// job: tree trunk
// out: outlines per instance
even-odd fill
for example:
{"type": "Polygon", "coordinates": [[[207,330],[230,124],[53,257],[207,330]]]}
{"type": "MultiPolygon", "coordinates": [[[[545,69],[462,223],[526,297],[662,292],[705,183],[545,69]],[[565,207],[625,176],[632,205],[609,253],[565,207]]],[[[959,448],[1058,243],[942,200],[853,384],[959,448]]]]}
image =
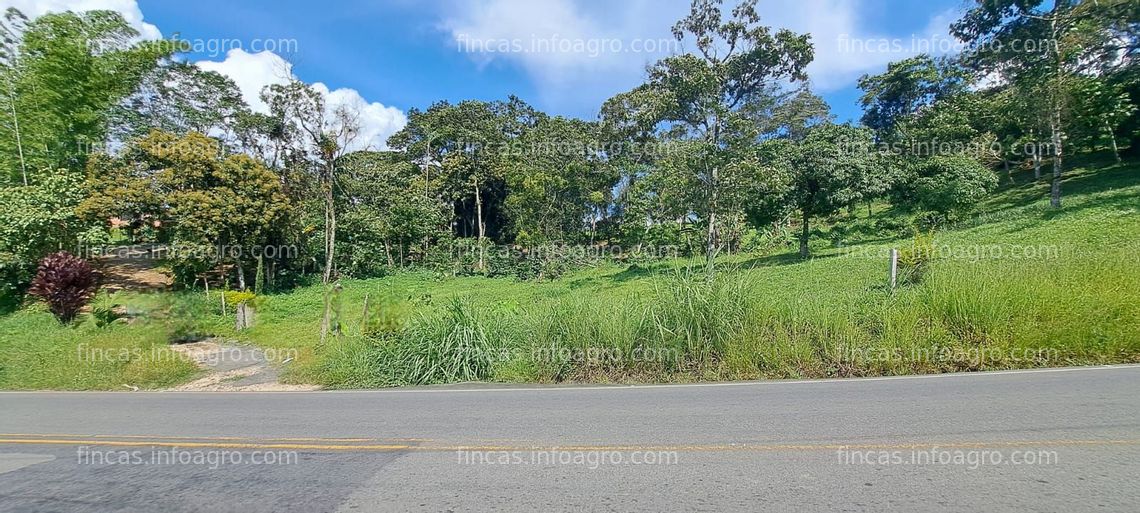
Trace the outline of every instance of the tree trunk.
{"type": "Polygon", "coordinates": [[[1054,146],[1054,151],[1052,180],[1050,198],[1050,204],[1052,208],[1061,208],[1061,185],[1063,166],[1062,133],[1060,123],[1060,106],[1055,103],[1051,123],[1052,142],[1054,146]]]}
{"type": "Polygon", "coordinates": [[[11,82],[10,77],[8,81],[9,95],[9,100],[17,149],[20,162],[23,185],[28,187],[28,179],[25,158],[22,146],[22,142],[20,128],[17,113],[15,106],[15,94],[11,82]]]}
{"type": "MultiPolygon", "coordinates": [[[[1051,136],[1054,147],[1053,174],[1050,197],[1050,204],[1052,208],[1061,208],[1061,183],[1063,167],[1063,136],[1061,122],[1061,93],[1062,87],[1061,80],[1063,63],[1060,48],[1053,48],[1056,55],[1054,85],[1050,123],[1051,136]]],[[[1054,14],[1050,20],[1050,25],[1052,38],[1055,43],[1059,41],[1057,27],[1057,5],[1053,9],[1054,14]]]]}
{"type": "Polygon", "coordinates": [[[429,170],[430,164],[430,138],[427,142],[427,146],[425,150],[423,171],[424,175],[424,192],[425,198],[430,198],[430,186],[429,188],[430,178],[429,170]]]}
{"type": "Polygon", "coordinates": [[[485,228],[482,216],[482,205],[481,196],[478,178],[474,178],[474,188],[476,205],[478,242],[479,250],[479,262],[478,264],[480,272],[485,269],[485,258],[483,244],[485,233],[485,228]]]}
{"type": "Polygon", "coordinates": [[[808,244],[810,233],[809,221],[810,219],[809,215],[806,209],[802,209],[802,223],[799,247],[799,254],[801,258],[807,258],[809,255],[809,248],[808,244]]]}
{"type": "Polygon", "coordinates": [[[247,287],[245,282],[244,271],[240,258],[236,259],[237,276],[238,282],[238,289],[241,291],[245,291],[247,287]]]}
{"type": "Polygon", "coordinates": [[[1106,132],[1110,140],[1112,149],[1116,163],[1121,163],[1122,161],[1119,150],[1115,134],[1107,118],[1104,121],[1106,132]]]}
{"type": "Polygon", "coordinates": [[[1041,177],[1041,171],[1042,159],[1038,149],[1033,155],[1034,177],[1034,181],[1040,181],[1041,177]]]}
{"type": "Polygon", "coordinates": [[[1016,183],[1013,177],[1008,158],[1003,157],[1003,162],[1004,170],[1010,183],[1014,184],[1016,183]]]}
{"type": "Polygon", "coordinates": [[[717,221],[718,182],[719,176],[718,169],[714,166],[711,173],[711,198],[708,225],[706,256],[707,271],[711,277],[715,271],[715,260],[718,240],[717,221]]]}
{"type": "Polygon", "coordinates": [[[333,268],[336,233],[336,225],[335,206],[332,185],[332,168],[333,164],[329,162],[326,167],[323,187],[324,191],[326,228],[325,239],[325,267],[322,279],[324,290],[324,309],[319,343],[324,344],[331,329],[331,295],[330,285],[333,275],[333,268]]]}

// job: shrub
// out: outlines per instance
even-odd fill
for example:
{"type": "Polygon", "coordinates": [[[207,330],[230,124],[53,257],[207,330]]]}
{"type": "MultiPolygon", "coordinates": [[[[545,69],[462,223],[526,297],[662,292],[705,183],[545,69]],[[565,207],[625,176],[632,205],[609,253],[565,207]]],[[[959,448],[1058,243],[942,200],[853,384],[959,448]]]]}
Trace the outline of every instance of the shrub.
{"type": "Polygon", "coordinates": [[[892,204],[901,206],[906,209],[933,212],[940,217],[949,217],[970,210],[997,186],[997,178],[995,174],[975,159],[967,156],[944,156],[943,155],[918,160],[911,164],[905,179],[899,181],[891,191],[892,204]]]}
{"type": "Polygon", "coordinates": [[[362,334],[370,338],[383,338],[400,334],[405,328],[410,309],[407,303],[394,301],[380,297],[368,310],[362,326],[362,334]]]}
{"type": "Polygon", "coordinates": [[[241,291],[229,290],[224,292],[225,301],[227,305],[237,306],[243,303],[249,303],[254,306],[255,301],[258,297],[255,293],[247,291],[241,291]]]}
{"type": "Polygon", "coordinates": [[[67,323],[74,319],[80,310],[91,298],[98,288],[97,275],[88,262],[65,251],[49,255],[42,259],[28,293],[47,302],[50,310],[61,322],[67,323]]]}
{"type": "Polygon", "coordinates": [[[929,269],[935,253],[933,232],[924,233],[916,232],[911,247],[901,249],[898,254],[899,278],[900,283],[918,283],[929,269]]]}

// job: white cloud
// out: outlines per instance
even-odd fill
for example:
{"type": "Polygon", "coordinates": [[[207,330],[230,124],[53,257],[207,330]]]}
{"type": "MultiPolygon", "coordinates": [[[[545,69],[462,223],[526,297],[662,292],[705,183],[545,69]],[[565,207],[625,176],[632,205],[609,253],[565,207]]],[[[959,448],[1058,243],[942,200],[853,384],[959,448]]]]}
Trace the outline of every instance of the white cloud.
{"type": "Polygon", "coordinates": [[[358,114],[361,128],[358,138],[349,147],[353,150],[378,150],[387,148],[386,143],[387,138],[404,127],[407,123],[407,119],[404,113],[395,107],[387,106],[377,102],[367,102],[355,89],[347,88],[341,88],[330,91],[325,84],[318,82],[313,84],[314,88],[325,95],[329,105],[345,105],[358,114]]]}
{"type": "Polygon", "coordinates": [[[111,10],[120,12],[128,23],[139,32],[143,39],[159,39],[163,36],[155,25],[146,22],[136,0],[0,0],[0,10],[5,10],[10,7],[15,7],[31,19],[49,12],[58,12],[73,11],[78,12],[94,10],[111,10]]]}
{"type": "Polygon", "coordinates": [[[509,63],[519,65],[539,86],[544,102],[553,107],[596,106],[608,96],[636,85],[643,79],[645,66],[673,52],[675,42],[669,32],[670,25],[684,12],[685,6],[676,3],[666,6],[652,0],[635,0],[588,6],[569,0],[482,0],[448,4],[447,12],[442,12],[440,28],[450,36],[453,50],[466,53],[481,66],[509,63]]]}
{"type": "MultiPolygon", "coordinates": [[[[567,100],[595,105],[608,96],[635,86],[644,79],[644,66],[671,52],[629,52],[635,40],[667,42],[673,38],[670,32],[673,23],[688,13],[688,2],[662,2],[647,0],[596,3],[577,0],[479,0],[462,3],[441,13],[441,27],[449,36],[456,50],[470,52],[473,60],[485,67],[501,62],[519,65],[537,83],[547,102],[556,104],[567,100]],[[552,51],[527,51],[534,41],[559,40],[620,41],[626,52],[552,51]],[[502,41],[521,43],[508,51],[502,51],[502,41]],[[499,47],[487,46],[488,42],[497,43],[499,47]]],[[[768,0],[757,6],[764,25],[812,34],[816,56],[808,70],[814,86],[823,92],[850,86],[859,75],[885,68],[886,63],[921,53],[921,48],[911,48],[912,35],[888,35],[868,28],[859,15],[867,7],[858,0],[768,0]],[[881,40],[901,43],[905,48],[886,52],[853,51],[852,41],[881,40]],[[842,46],[845,37],[849,46],[842,46]]],[[[934,16],[924,28],[913,36],[919,42],[932,40],[936,46],[952,40],[947,34],[947,27],[954,18],[953,13],[945,12],[934,16]]],[[[728,0],[726,10],[736,4],[728,0]]],[[[691,40],[685,42],[691,51],[691,40]]]]}
{"type": "Polygon", "coordinates": [[[251,54],[241,49],[236,48],[230,50],[223,61],[199,61],[195,64],[203,70],[216,72],[232,79],[241,91],[244,100],[254,112],[268,113],[268,106],[260,99],[260,92],[265,87],[272,84],[286,84],[293,77],[290,63],[269,50],[251,54]]]}
{"type": "MultiPolygon", "coordinates": [[[[256,112],[268,113],[268,106],[260,99],[260,93],[264,87],[273,84],[284,84],[295,78],[290,63],[270,50],[251,54],[241,49],[231,49],[223,61],[200,61],[195,64],[202,69],[217,72],[233,79],[247,104],[256,112]]],[[[375,150],[385,149],[387,138],[404,127],[408,121],[405,114],[399,109],[376,102],[367,102],[356,89],[342,88],[331,90],[325,84],[318,82],[313,84],[314,88],[326,96],[328,106],[345,105],[358,114],[361,127],[360,136],[350,145],[352,150],[370,149],[375,150]]]]}

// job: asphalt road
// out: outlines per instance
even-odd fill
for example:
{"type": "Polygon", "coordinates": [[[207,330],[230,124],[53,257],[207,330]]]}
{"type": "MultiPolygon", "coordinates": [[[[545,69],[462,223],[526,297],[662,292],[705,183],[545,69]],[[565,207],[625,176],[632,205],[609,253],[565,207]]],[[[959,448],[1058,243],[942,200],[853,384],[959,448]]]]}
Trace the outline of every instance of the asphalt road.
{"type": "Polygon", "coordinates": [[[626,387],[427,388],[378,391],[253,393],[0,393],[0,511],[547,511],[1129,511],[1140,510],[1140,365],[901,378],[626,387]]]}

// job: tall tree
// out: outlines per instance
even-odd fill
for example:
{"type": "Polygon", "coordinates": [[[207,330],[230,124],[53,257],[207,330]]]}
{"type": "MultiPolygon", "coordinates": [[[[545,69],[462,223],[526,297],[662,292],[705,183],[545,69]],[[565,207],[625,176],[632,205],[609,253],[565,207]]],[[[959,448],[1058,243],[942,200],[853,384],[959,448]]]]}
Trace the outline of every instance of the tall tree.
{"type": "Polygon", "coordinates": [[[111,107],[132,92],[141,79],[174,50],[170,45],[159,42],[137,40],[138,33],[115,11],[66,12],[46,14],[24,24],[22,15],[10,9],[3,24],[4,54],[0,62],[0,103],[5,127],[0,132],[0,165],[9,175],[26,175],[38,169],[51,168],[81,169],[92,149],[100,149],[107,140],[107,122],[111,107]]]}
{"type": "Polygon", "coordinates": [[[969,82],[967,73],[948,58],[936,59],[924,53],[901,61],[889,63],[886,71],[878,75],[864,75],[858,79],[858,86],[864,92],[860,100],[863,109],[862,124],[874,130],[879,141],[896,141],[900,138],[899,125],[904,119],[915,115],[936,102],[953,96],[965,90],[969,82]]]}
{"type": "Polygon", "coordinates": [[[268,87],[261,93],[274,117],[282,121],[283,129],[295,135],[291,139],[299,144],[293,151],[307,156],[318,179],[324,206],[324,266],[322,277],[324,288],[324,312],[321,326],[320,341],[324,344],[330,331],[335,331],[339,336],[339,326],[332,326],[332,286],[335,275],[335,254],[337,231],[336,196],[335,192],[339,160],[357,139],[361,129],[358,106],[340,104],[330,105],[323,93],[308,85],[294,79],[285,85],[275,84],[268,87]]]}
{"type": "Polygon", "coordinates": [[[707,192],[705,253],[708,271],[713,272],[715,257],[719,247],[717,217],[724,185],[720,176],[730,161],[733,151],[750,144],[756,135],[756,126],[749,117],[759,104],[768,104],[767,94],[776,83],[806,79],[804,68],[813,58],[813,48],[807,35],[800,35],[784,29],[775,31],[761,24],[755,0],[746,0],[732,9],[730,19],[724,20],[721,0],[694,0],[688,15],[673,26],[673,34],[678,41],[695,40],[696,52],[672,56],[660,60],[650,67],[648,80],[644,85],[610,100],[602,113],[615,111],[613,106],[622,105],[638,113],[630,118],[648,118],[671,139],[698,140],[706,157],[692,163],[696,166],[689,171],[698,176],[707,192]]]}
{"type": "Polygon", "coordinates": [[[871,167],[881,165],[872,149],[870,130],[847,125],[827,123],[809,128],[802,141],[796,142],[785,138],[766,141],[752,154],[750,170],[759,176],[751,182],[755,196],[748,209],[750,217],[755,224],[763,224],[779,218],[791,210],[800,216],[799,254],[803,258],[810,256],[811,219],[830,215],[862,198],[882,186],[868,177],[881,175],[871,167]]]}
{"type": "Polygon", "coordinates": [[[156,129],[178,134],[193,132],[231,139],[239,116],[248,113],[249,109],[236,85],[231,79],[213,71],[205,71],[190,63],[177,61],[167,61],[145,76],[135,91],[114,108],[111,131],[113,135],[123,140],[145,135],[151,130],[156,129]]]}

